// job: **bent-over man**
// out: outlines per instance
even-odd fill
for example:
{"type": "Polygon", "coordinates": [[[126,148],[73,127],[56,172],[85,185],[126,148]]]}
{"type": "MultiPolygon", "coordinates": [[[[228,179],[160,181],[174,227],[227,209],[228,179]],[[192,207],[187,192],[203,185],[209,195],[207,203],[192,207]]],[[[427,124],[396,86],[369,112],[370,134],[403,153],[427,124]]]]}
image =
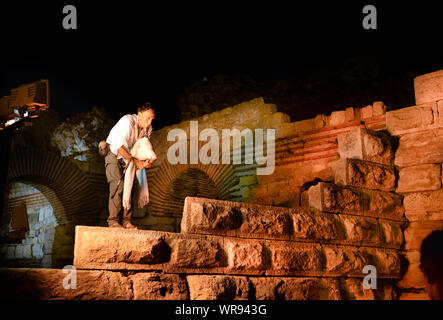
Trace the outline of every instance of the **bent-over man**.
{"type": "Polygon", "coordinates": [[[151,103],[147,102],[138,108],[138,114],[129,114],[122,117],[111,130],[106,141],[109,147],[109,151],[105,158],[106,175],[110,190],[109,201],[109,216],[107,220],[109,227],[137,229],[131,222],[132,212],[132,208],[128,209],[123,209],[122,220],[122,224],[119,223],[119,214],[122,209],[122,203],[123,183],[118,183],[122,178],[122,164],[123,158],[128,161],[133,161],[138,169],[148,168],[152,165],[147,161],[140,161],[132,156],[129,151],[138,139],[146,136],[150,138],[152,131],[152,121],[155,117],[155,113],[151,103]],[[113,194],[118,185],[118,189],[113,197],[113,194]]]}

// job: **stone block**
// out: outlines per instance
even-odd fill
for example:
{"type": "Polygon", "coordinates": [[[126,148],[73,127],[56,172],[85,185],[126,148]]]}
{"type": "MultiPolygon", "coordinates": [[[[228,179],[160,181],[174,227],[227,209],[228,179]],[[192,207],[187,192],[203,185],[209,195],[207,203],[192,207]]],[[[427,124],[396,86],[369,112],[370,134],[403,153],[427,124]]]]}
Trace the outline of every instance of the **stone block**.
{"type": "Polygon", "coordinates": [[[408,267],[403,277],[397,284],[398,287],[403,288],[425,288],[425,280],[423,272],[420,269],[420,253],[418,250],[406,251],[406,258],[408,261],[408,267]]]}
{"type": "Polygon", "coordinates": [[[386,115],[386,122],[387,130],[393,135],[400,135],[413,132],[431,129],[436,127],[436,115],[437,107],[435,102],[414,106],[396,110],[387,112],[386,115]]]}
{"type": "Polygon", "coordinates": [[[330,120],[330,126],[334,127],[345,123],[346,121],[346,112],[344,111],[335,111],[331,113],[330,120]]]}
{"type": "Polygon", "coordinates": [[[443,163],[443,128],[439,129],[429,130],[421,132],[408,134],[401,137],[399,141],[399,146],[396,152],[395,159],[395,165],[401,167],[405,167],[423,164],[443,163]]]}
{"type": "Polygon", "coordinates": [[[404,223],[398,223],[390,221],[385,221],[379,220],[381,230],[380,230],[383,240],[382,246],[386,247],[397,248],[401,248],[404,243],[404,238],[403,231],[404,223]]]}
{"type": "Polygon", "coordinates": [[[76,226],[76,235],[74,256],[77,263],[119,263],[142,264],[155,264],[163,262],[169,259],[168,246],[165,241],[160,232],[146,233],[142,231],[134,232],[128,232],[122,229],[114,229],[94,227],[84,227],[76,226]]]}
{"type": "Polygon", "coordinates": [[[363,213],[362,199],[360,194],[352,189],[340,187],[330,183],[320,182],[319,183],[311,187],[302,194],[302,205],[303,207],[326,212],[341,213],[363,213]]]}
{"type": "Polygon", "coordinates": [[[361,274],[365,264],[367,264],[367,258],[358,250],[351,248],[344,248],[340,247],[328,246],[323,249],[326,261],[326,265],[325,269],[326,273],[336,275],[357,274],[361,274]]]}
{"type": "Polygon", "coordinates": [[[301,213],[295,212],[292,216],[294,228],[294,239],[306,240],[314,242],[330,242],[328,241],[346,242],[346,237],[344,228],[336,215],[324,214],[319,213],[313,214],[301,213]]]}
{"type": "Polygon", "coordinates": [[[243,271],[263,273],[267,266],[265,247],[261,243],[254,240],[243,240],[237,239],[233,241],[225,239],[225,247],[228,254],[228,266],[229,272],[236,271],[243,271]]]}
{"type": "Polygon", "coordinates": [[[343,187],[328,183],[321,182],[316,185],[310,187],[307,191],[303,192],[301,199],[302,207],[325,212],[340,213],[361,214],[361,215],[392,219],[397,220],[403,220],[404,209],[401,196],[394,193],[370,190],[360,190],[347,187],[343,187]]]}
{"type": "Polygon", "coordinates": [[[188,300],[189,296],[187,288],[187,283],[185,279],[176,274],[150,273],[141,272],[128,276],[132,283],[133,296],[134,300],[188,300]]]}
{"type": "Polygon", "coordinates": [[[270,182],[267,186],[267,193],[264,199],[266,199],[266,202],[254,201],[256,203],[260,203],[273,206],[286,207],[291,203],[295,203],[298,198],[300,194],[300,187],[295,184],[293,179],[287,179],[284,181],[278,181],[274,183],[270,182]]]}
{"type": "Polygon", "coordinates": [[[399,178],[396,193],[402,193],[429,191],[436,190],[440,189],[441,185],[441,169],[440,165],[434,164],[425,164],[416,166],[403,168],[399,172],[399,178]]]}
{"type": "Polygon", "coordinates": [[[252,234],[256,237],[288,237],[291,233],[292,227],[288,209],[284,208],[242,203],[238,202],[227,201],[190,197],[186,197],[181,225],[181,233],[188,233],[215,234],[233,236],[249,236],[252,234]]]}
{"type": "Polygon", "coordinates": [[[406,217],[408,221],[412,222],[428,220],[443,220],[443,210],[441,211],[433,211],[418,210],[414,211],[406,211],[405,213],[405,217],[406,217]]]}
{"type": "Polygon", "coordinates": [[[315,130],[315,120],[313,119],[308,119],[304,120],[293,122],[295,130],[298,132],[305,132],[315,130]]]}
{"type": "Polygon", "coordinates": [[[329,245],[327,246],[323,246],[323,251],[325,256],[326,262],[325,274],[329,276],[341,276],[346,275],[356,277],[364,277],[363,269],[365,265],[374,265],[377,271],[377,278],[387,278],[391,279],[400,278],[400,258],[398,253],[396,250],[376,248],[364,247],[359,248],[355,247],[338,246],[336,247],[329,245]]]}
{"type": "Polygon", "coordinates": [[[350,158],[363,160],[390,165],[392,162],[394,153],[393,152],[392,147],[388,140],[379,134],[374,134],[362,127],[357,127],[345,132],[341,133],[337,135],[338,146],[338,150],[341,158],[350,158]]]}
{"type": "Polygon", "coordinates": [[[430,300],[429,296],[424,289],[423,291],[419,292],[402,292],[399,297],[399,300],[430,300]]]}
{"type": "Polygon", "coordinates": [[[340,159],[330,164],[333,172],[335,184],[359,187],[369,189],[375,189],[385,191],[393,191],[395,188],[396,180],[395,171],[393,167],[364,161],[355,159],[340,159]]]}
{"type": "Polygon", "coordinates": [[[406,216],[409,220],[413,221],[420,220],[443,220],[443,190],[441,189],[436,191],[413,193],[406,194],[403,201],[406,212],[406,216]]]}
{"type": "Polygon", "coordinates": [[[420,250],[421,244],[424,238],[426,238],[432,231],[437,230],[443,230],[443,221],[422,221],[418,222],[411,222],[405,230],[404,234],[405,240],[405,250],[420,250]]]}
{"type": "Polygon", "coordinates": [[[24,254],[23,245],[16,245],[15,248],[15,258],[19,259],[23,259],[24,258],[24,254]]]}
{"type": "Polygon", "coordinates": [[[43,258],[44,253],[43,252],[41,245],[37,244],[33,244],[35,245],[32,245],[32,256],[35,258],[39,259],[43,258]]]}
{"type": "Polygon", "coordinates": [[[7,247],[7,252],[5,258],[8,259],[12,259],[16,258],[15,253],[16,249],[15,246],[11,245],[7,247]]]}
{"type": "Polygon", "coordinates": [[[430,102],[441,100],[443,99],[443,70],[433,72],[418,76],[414,80],[414,84],[415,96],[416,104],[420,104],[430,102]]]}
{"type": "Polygon", "coordinates": [[[374,191],[364,190],[363,192],[362,190],[364,213],[367,216],[371,216],[375,217],[386,218],[394,220],[404,220],[403,216],[404,214],[403,199],[400,195],[390,192],[374,191]]]}
{"type": "Polygon", "coordinates": [[[362,246],[361,250],[365,256],[370,256],[369,263],[375,266],[377,271],[377,276],[381,278],[400,279],[401,275],[401,262],[399,252],[396,250],[385,249],[379,248],[368,248],[370,247],[363,248],[362,246]]]}
{"type": "Polygon", "coordinates": [[[284,113],[280,112],[276,112],[267,116],[260,120],[260,127],[264,127],[269,128],[274,128],[279,125],[283,123],[289,123],[290,121],[290,116],[284,113]]]}
{"type": "Polygon", "coordinates": [[[353,216],[349,215],[341,215],[340,219],[345,228],[346,232],[347,241],[350,243],[363,245],[367,244],[378,245],[382,245],[383,242],[378,221],[374,218],[353,216]]]}
{"type": "Polygon", "coordinates": [[[32,248],[30,244],[25,244],[27,245],[23,245],[23,258],[26,259],[32,259],[32,248]]]}
{"type": "Polygon", "coordinates": [[[275,169],[273,174],[269,175],[258,175],[257,178],[260,185],[268,184],[276,181],[283,180],[293,180],[292,184],[300,186],[304,184],[305,182],[314,180],[316,177],[321,179],[326,180],[330,179],[332,174],[330,166],[330,160],[326,159],[317,159],[312,161],[302,162],[298,162],[276,165],[275,169]]]}
{"type": "Polygon", "coordinates": [[[175,239],[170,242],[172,248],[170,266],[177,268],[206,268],[222,266],[225,264],[225,259],[223,250],[217,241],[212,241],[208,239],[175,239]]]}
{"type": "Polygon", "coordinates": [[[393,285],[387,282],[377,279],[377,289],[368,289],[364,288],[362,279],[353,278],[349,278],[344,281],[345,282],[344,295],[344,299],[351,300],[397,300],[397,295],[394,289],[393,285]]]}
{"type": "MultiPolygon", "coordinates": [[[[97,227],[77,226],[76,229],[74,253],[74,266],[79,269],[98,269],[121,270],[162,270],[166,262],[170,261],[171,247],[165,240],[170,234],[165,232],[108,228],[97,227]]],[[[197,237],[190,237],[193,239],[199,238],[197,237]]]]}
{"type": "Polygon", "coordinates": [[[373,115],[376,116],[383,116],[386,112],[387,107],[386,106],[383,101],[375,101],[372,106],[373,108],[373,115]]]}
{"type": "Polygon", "coordinates": [[[340,300],[341,298],[338,279],[328,278],[309,278],[271,277],[267,278],[263,277],[250,277],[249,279],[255,290],[255,295],[254,299],[261,300],[340,300]]]}
{"type": "Polygon", "coordinates": [[[355,111],[353,107],[350,107],[345,109],[345,118],[346,122],[351,122],[355,120],[356,120],[357,116],[355,111]]]}
{"type": "Polygon", "coordinates": [[[51,268],[52,264],[52,255],[49,254],[45,254],[42,259],[41,264],[42,268],[51,268]]]}
{"type": "MultiPolygon", "coordinates": [[[[3,300],[129,300],[133,298],[130,280],[122,274],[118,272],[85,270],[76,270],[76,289],[65,289],[63,286],[64,280],[67,275],[62,269],[38,269],[18,268],[10,269],[0,269],[0,298],[3,300]]],[[[72,285],[72,281],[67,283],[72,285]]]]}
{"type": "Polygon", "coordinates": [[[298,134],[296,130],[295,123],[293,122],[289,122],[287,123],[282,123],[276,126],[275,127],[275,139],[277,140],[294,136],[298,134]]]}
{"type": "Polygon", "coordinates": [[[269,241],[268,246],[271,255],[272,263],[272,270],[267,271],[267,275],[279,275],[283,274],[285,275],[312,274],[320,274],[323,270],[323,260],[320,246],[309,243],[304,244],[302,243],[286,243],[274,241],[269,241]]]}
{"type": "Polygon", "coordinates": [[[189,275],[186,277],[187,281],[191,300],[245,300],[249,298],[250,294],[250,285],[249,281],[246,277],[238,276],[214,275],[189,275]]]}
{"type": "Polygon", "coordinates": [[[362,120],[372,118],[373,116],[373,107],[370,105],[367,106],[363,108],[360,108],[360,116],[362,120]]]}
{"type": "Polygon", "coordinates": [[[319,114],[314,119],[315,125],[315,129],[321,129],[325,127],[329,126],[329,117],[325,116],[327,115],[319,114]]]}
{"type": "Polygon", "coordinates": [[[7,254],[8,252],[8,245],[6,244],[0,244],[0,260],[3,260],[7,254]]]}
{"type": "Polygon", "coordinates": [[[443,127],[443,100],[441,100],[437,102],[438,119],[438,125],[439,127],[443,127]]]}
{"type": "Polygon", "coordinates": [[[39,213],[28,213],[28,221],[30,225],[31,229],[34,225],[34,224],[38,222],[39,220],[39,213]]]}

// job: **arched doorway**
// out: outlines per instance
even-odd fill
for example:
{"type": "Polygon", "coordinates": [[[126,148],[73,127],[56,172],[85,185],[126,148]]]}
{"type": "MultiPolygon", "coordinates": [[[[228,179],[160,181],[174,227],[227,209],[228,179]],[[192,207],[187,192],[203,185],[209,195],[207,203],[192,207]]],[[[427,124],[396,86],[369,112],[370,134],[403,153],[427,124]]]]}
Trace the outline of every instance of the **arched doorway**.
{"type": "MultiPolygon", "coordinates": [[[[8,186],[10,190],[16,183],[21,183],[31,187],[42,194],[50,204],[56,223],[54,233],[54,244],[52,250],[52,259],[51,266],[58,268],[73,263],[73,254],[75,230],[75,225],[101,225],[103,218],[101,214],[103,209],[97,194],[98,183],[94,182],[75,164],[69,160],[58,155],[44,150],[28,148],[15,148],[11,154],[8,172],[8,186]]],[[[3,255],[8,254],[3,247],[3,255]]],[[[106,179],[103,186],[107,187],[106,179]]]]}
{"type": "Polygon", "coordinates": [[[168,192],[169,194],[169,201],[165,204],[169,210],[168,214],[175,216],[181,216],[183,211],[184,201],[187,196],[209,198],[214,199],[218,199],[218,193],[215,184],[204,171],[196,168],[190,168],[179,174],[171,184],[168,192]]]}
{"type": "Polygon", "coordinates": [[[22,267],[43,267],[48,268],[52,266],[53,262],[53,248],[55,231],[58,224],[54,212],[60,205],[54,194],[47,189],[35,183],[17,182],[12,182],[9,186],[9,190],[6,201],[6,207],[3,214],[1,232],[3,237],[7,236],[12,229],[12,214],[14,209],[24,205],[24,209],[26,214],[29,226],[29,231],[22,237],[9,241],[9,243],[3,243],[1,247],[3,252],[2,259],[2,264],[7,266],[22,267]]]}
{"type": "Polygon", "coordinates": [[[159,218],[167,217],[167,223],[172,224],[168,229],[176,232],[180,232],[180,225],[184,203],[185,196],[194,196],[225,200],[230,200],[232,195],[232,187],[238,185],[238,178],[235,174],[233,165],[213,164],[181,164],[171,165],[168,161],[164,161],[160,166],[155,168],[148,176],[149,189],[150,193],[149,216],[159,218]]]}

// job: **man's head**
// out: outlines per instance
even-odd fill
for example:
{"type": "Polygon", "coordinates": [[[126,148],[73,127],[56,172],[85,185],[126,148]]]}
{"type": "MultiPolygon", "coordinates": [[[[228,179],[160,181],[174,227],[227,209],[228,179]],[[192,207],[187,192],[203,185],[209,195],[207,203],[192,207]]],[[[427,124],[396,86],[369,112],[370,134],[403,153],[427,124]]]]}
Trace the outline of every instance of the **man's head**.
{"type": "Polygon", "coordinates": [[[420,253],[420,268],[424,274],[427,292],[431,299],[436,300],[443,300],[443,230],[435,230],[422,241],[420,253]]]}
{"type": "Polygon", "coordinates": [[[138,123],[139,127],[144,128],[148,128],[152,121],[155,117],[155,113],[153,108],[150,102],[146,102],[138,108],[138,114],[139,118],[138,123]]]}

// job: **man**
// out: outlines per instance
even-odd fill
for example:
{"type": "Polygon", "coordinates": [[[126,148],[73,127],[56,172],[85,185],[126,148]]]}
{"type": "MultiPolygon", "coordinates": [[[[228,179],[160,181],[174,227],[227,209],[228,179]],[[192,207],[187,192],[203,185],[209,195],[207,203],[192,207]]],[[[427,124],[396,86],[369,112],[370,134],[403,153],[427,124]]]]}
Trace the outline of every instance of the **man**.
{"type": "Polygon", "coordinates": [[[127,210],[123,209],[122,220],[122,224],[120,224],[118,215],[122,208],[122,204],[123,182],[119,184],[116,194],[112,198],[112,195],[122,177],[122,167],[119,161],[125,159],[128,161],[133,161],[138,169],[148,168],[152,165],[148,161],[140,161],[132,157],[129,151],[137,140],[145,136],[150,137],[153,128],[151,124],[155,117],[155,113],[152,107],[151,103],[147,102],[138,108],[138,114],[130,114],[123,116],[111,130],[106,141],[109,146],[109,151],[105,158],[106,174],[110,189],[109,202],[109,216],[107,220],[109,227],[134,229],[138,228],[131,223],[132,209],[127,210]]]}
{"type": "Polygon", "coordinates": [[[443,229],[438,231],[434,231],[422,241],[420,253],[420,268],[424,274],[426,289],[430,298],[433,300],[443,300],[443,229]]]}

